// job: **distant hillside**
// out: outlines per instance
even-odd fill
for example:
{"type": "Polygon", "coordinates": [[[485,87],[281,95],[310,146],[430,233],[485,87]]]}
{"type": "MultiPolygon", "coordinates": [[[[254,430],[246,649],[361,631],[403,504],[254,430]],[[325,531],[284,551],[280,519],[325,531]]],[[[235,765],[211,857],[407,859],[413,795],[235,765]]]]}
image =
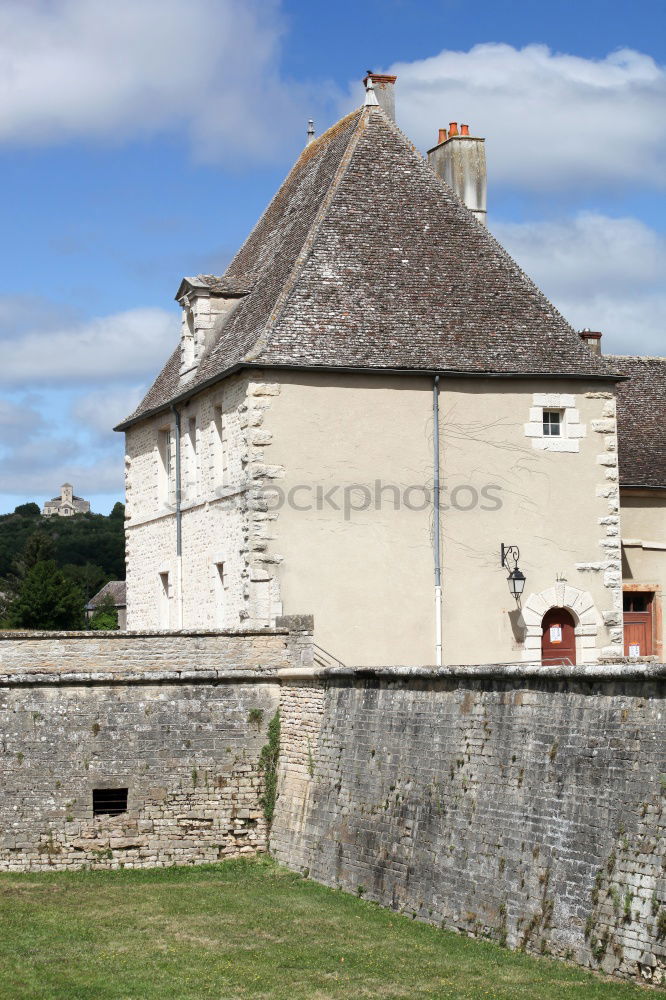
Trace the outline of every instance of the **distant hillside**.
{"type": "Polygon", "coordinates": [[[125,578],[124,528],[124,506],[118,502],[109,516],[87,513],[68,518],[53,516],[49,518],[42,517],[37,504],[30,503],[18,506],[13,514],[0,515],[0,591],[2,582],[22,573],[21,558],[29,539],[36,534],[46,534],[53,544],[53,556],[58,566],[82,589],[87,600],[105,583],[113,579],[121,580],[125,578]]]}

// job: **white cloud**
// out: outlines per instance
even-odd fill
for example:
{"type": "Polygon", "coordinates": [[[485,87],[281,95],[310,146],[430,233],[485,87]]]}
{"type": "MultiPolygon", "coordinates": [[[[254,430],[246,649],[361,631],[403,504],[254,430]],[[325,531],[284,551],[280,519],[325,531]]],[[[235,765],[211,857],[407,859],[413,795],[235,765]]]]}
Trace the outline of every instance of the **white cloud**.
{"type": "Polygon", "coordinates": [[[103,440],[108,440],[111,429],[134,411],[149,387],[145,384],[125,386],[103,385],[96,392],[83,395],[77,399],[72,407],[72,414],[75,421],[84,425],[91,434],[97,435],[103,440]]]}
{"type": "Polygon", "coordinates": [[[620,353],[666,355],[666,292],[663,287],[663,276],[666,271],[666,239],[639,220],[631,218],[615,219],[593,213],[582,213],[574,218],[556,222],[506,223],[492,225],[493,232],[519,263],[575,327],[581,329],[586,327],[604,332],[603,349],[606,353],[620,353]]]}
{"type": "Polygon", "coordinates": [[[185,124],[200,155],[228,160],[243,155],[270,156],[280,140],[295,88],[281,78],[278,65],[281,28],[278,0],[113,0],[2,0],[0,16],[0,140],[41,145],[82,137],[100,137],[112,142],[185,124]]]}
{"type": "Polygon", "coordinates": [[[39,321],[44,311],[44,303],[25,299],[20,301],[14,300],[15,313],[0,299],[0,348],[2,352],[0,383],[9,384],[59,383],[82,381],[106,382],[116,379],[144,379],[157,374],[157,369],[166,359],[177,343],[179,321],[176,312],[155,308],[139,308],[88,320],[57,321],[55,307],[48,325],[39,321]]]}
{"type": "MultiPolygon", "coordinates": [[[[444,51],[433,57],[408,63],[396,63],[387,70],[398,75],[396,98],[398,123],[423,149],[435,145],[438,127],[447,127],[450,120],[469,123],[472,134],[486,137],[490,181],[535,190],[594,188],[633,181],[662,187],[666,182],[663,164],[666,151],[666,70],[649,56],[630,50],[615,51],[599,61],[550,51],[546,46],[533,44],[519,50],[507,44],[479,44],[467,52],[444,51]]],[[[357,103],[358,85],[353,86],[353,103],[357,103]]]]}

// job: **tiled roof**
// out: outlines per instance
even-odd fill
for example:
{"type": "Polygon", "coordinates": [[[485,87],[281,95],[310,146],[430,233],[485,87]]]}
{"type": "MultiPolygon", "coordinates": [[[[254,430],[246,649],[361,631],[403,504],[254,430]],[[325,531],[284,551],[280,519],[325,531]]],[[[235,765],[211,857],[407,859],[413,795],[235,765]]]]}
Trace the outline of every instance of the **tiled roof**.
{"type": "Polygon", "coordinates": [[[97,607],[108,595],[112,598],[116,607],[126,607],[126,581],[110,581],[102,587],[100,591],[91,598],[87,605],[88,610],[97,607]]]}
{"type": "MultiPolygon", "coordinates": [[[[482,224],[477,221],[380,108],[364,108],[343,119],[304,150],[286,180],[222,278],[200,276],[215,295],[215,286],[249,290],[221,327],[216,341],[202,358],[196,376],[187,386],[188,394],[240,364],[400,369],[517,375],[613,376],[605,361],[591,351],[482,224]]],[[[179,379],[179,354],[176,350],[130,421],[169,402],[183,392],[179,379]]]]}
{"type": "Polygon", "coordinates": [[[616,371],[629,377],[616,385],[617,405],[620,485],[666,488],[666,357],[610,356],[608,360],[616,371]]]}

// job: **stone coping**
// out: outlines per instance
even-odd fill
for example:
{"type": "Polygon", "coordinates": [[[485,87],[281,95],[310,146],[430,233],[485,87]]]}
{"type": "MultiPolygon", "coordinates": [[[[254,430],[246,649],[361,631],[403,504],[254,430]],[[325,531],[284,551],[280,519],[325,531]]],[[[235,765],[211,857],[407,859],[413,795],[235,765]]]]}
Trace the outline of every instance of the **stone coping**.
{"type": "Polygon", "coordinates": [[[0,630],[0,641],[35,640],[54,640],[81,639],[108,641],[123,639],[149,638],[220,637],[240,638],[258,636],[278,636],[291,634],[291,628],[285,626],[276,628],[233,629],[219,630],[168,630],[122,631],[118,630],[82,631],[20,631],[0,630]]]}
{"type": "Polygon", "coordinates": [[[22,670],[8,674],[0,674],[0,687],[39,686],[61,687],[66,686],[108,686],[190,684],[212,684],[279,683],[276,668],[263,669],[237,670],[144,670],[132,669],[124,671],[48,672],[37,670],[22,670]]]}
{"type": "Polygon", "coordinates": [[[282,681],[341,679],[346,678],[362,680],[369,677],[387,681],[396,680],[449,680],[478,678],[504,680],[540,679],[547,680],[603,681],[608,680],[666,680],[666,664],[644,660],[640,661],[625,659],[619,662],[573,666],[532,664],[526,663],[432,666],[374,666],[354,667],[346,666],[314,668],[302,667],[287,667],[278,669],[277,676],[282,681]]]}

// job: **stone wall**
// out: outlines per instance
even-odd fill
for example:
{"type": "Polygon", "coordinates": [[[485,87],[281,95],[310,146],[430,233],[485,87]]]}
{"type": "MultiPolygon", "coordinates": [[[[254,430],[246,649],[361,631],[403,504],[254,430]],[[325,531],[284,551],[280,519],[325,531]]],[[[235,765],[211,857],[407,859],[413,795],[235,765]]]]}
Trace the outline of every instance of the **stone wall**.
{"type": "Polygon", "coordinates": [[[2,777],[0,804],[0,870],[30,870],[92,867],[144,867],[212,861],[232,855],[255,853],[266,849],[266,827],[261,802],[263,779],[258,763],[268,725],[279,705],[277,669],[308,662],[310,619],[286,619],[280,629],[252,632],[155,634],[87,633],[0,633],[0,766],[2,777]],[[118,815],[93,815],[93,792],[127,788],[127,809],[118,815]]]}
{"type": "Polygon", "coordinates": [[[144,673],[155,680],[208,676],[213,679],[217,672],[252,670],[274,671],[300,661],[297,633],[292,636],[287,625],[278,629],[246,630],[242,629],[210,632],[0,632],[0,684],[12,675],[14,683],[36,683],[39,674],[49,675],[56,684],[66,681],[70,675],[86,674],[102,682],[117,677],[128,682],[138,682],[144,673]]]}
{"type": "Polygon", "coordinates": [[[181,433],[181,502],[182,558],[176,558],[176,441],[175,418],[169,411],[148,418],[127,430],[125,463],[127,592],[128,624],[131,629],[179,628],[233,628],[239,625],[261,627],[272,623],[283,612],[276,570],[280,562],[280,554],[267,551],[277,513],[271,512],[263,490],[283,475],[281,468],[267,464],[272,435],[263,428],[264,414],[279,391],[278,383],[257,372],[233,376],[194,396],[180,407],[181,433]],[[170,433],[170,469],[168,477],[160,451],[160,434],[170,433]],[[169,600],[166,609],[162,601],[162,578],[168,577],[169,600]],[[195,427],[193,447],[190,428],[195,427]]]}
{"type": "Polygon", "coordinates": [[[666,975],[666,927],[665,828],[666,764],[663,730],[666,667],[652,664],[623,664],[570,669],[518,666],[445,668],[437,671],[396,669],[282,670],[282,750],[279,796],[271,839],[271,852],[282,862],[318,880],[367,897],[424,920],[531,950],[566,957],[607,972],[661,982],[666,975]]]}

